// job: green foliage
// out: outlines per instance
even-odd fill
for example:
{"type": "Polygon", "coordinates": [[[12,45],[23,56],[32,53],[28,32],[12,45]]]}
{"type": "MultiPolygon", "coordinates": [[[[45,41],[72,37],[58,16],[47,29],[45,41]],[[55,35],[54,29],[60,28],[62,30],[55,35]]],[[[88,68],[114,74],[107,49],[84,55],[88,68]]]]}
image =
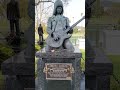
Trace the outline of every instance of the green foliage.
{"type": "Polygon", "coordinates": [[[46,29],[47,30],[46,24],[42,24],[43,28],[43,29],[44,34],[48,34],[47,33],[46,29]]]}
{"type": "Polygon", "coordinates": [[[39,51],[41,49],[40,45],[36,44],[35,45],[35,51],[39,51]]]}
{"type": "MultiPolygon", "coordinates": [[[[116,77],[120,80],[120,64],[119,66],[120,62],[120,55],[110,55],[108,56],[111,61],[112,61],[113,65],[113,72],[116,77]]],[[[119,85],[111,75],[111,90],[120,90],[120,86],[119,85]]]]}
{"type": "Polygon", "coordinates": [[[78,28],[75,27],[73,30],[74,33],[78,33],[78,28]]]}
{"type": "Polygon", "coordinates": [[[35,57],[35,77],[37,77],[37,68],[38,58],[35,57]]]}
{"type": "Polygon", "coordinates": [[[14,55],[14,53],[12,49],[6,45],[0,44],[0,63],[12,56],[14,55]]]}
{"type": "Polygon", "coordinates": [[[81,66],[82,70],[85,71],[85,50],[83,49],[80,50],[82,53],[81,66]]]}

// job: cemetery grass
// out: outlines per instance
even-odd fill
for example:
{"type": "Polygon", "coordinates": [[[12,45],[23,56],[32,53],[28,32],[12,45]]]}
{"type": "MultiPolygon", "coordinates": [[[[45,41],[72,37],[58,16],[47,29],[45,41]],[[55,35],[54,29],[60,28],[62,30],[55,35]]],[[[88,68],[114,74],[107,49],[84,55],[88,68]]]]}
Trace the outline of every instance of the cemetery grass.
{"type": "Polygon", "coordinates": [[[80,49],[81,53],[82,53],[81,64],[82,71],[85,71],[85,50],[84,49],[80,49]]]}
{"type": "MultiPolygon", "coordinates": [[[[108,56],[111,61],[112,61],[113,65],[113,73],[120,82],[120,55],[110,55],[108,56]]],[[[112,75],[111,78],[111,90],[120,90],[120,84],[117,83],[113,77],[112,75]]]]}

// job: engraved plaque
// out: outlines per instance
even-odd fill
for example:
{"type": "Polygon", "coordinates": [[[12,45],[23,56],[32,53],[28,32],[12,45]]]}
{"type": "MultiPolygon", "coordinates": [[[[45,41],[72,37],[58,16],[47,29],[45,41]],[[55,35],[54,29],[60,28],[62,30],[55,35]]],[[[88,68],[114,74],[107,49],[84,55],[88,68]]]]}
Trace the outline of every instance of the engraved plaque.
{"type": "Polygon", "coordinates": [[[73,71],[72,64],[70,63],[46,63],[45,66],[44,71],[46,74],[46,79],[49,80],[72,80],[72,75],[73,71]]]}

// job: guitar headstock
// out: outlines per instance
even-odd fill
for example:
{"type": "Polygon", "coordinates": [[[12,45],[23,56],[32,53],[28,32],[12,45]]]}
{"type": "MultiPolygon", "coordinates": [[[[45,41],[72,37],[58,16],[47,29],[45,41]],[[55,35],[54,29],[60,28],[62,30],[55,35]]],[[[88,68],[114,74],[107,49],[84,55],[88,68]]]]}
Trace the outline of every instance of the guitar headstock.
{"type": "Polygon", "coordinates": [[[83,16],[82,19],[85,19],[85,16],[83,16]]]}

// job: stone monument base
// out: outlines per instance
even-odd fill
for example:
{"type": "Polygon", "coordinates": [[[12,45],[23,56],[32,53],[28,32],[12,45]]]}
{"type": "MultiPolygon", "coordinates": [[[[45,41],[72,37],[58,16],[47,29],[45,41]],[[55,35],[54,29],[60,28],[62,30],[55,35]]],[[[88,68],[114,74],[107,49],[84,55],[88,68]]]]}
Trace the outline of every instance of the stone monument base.
{"type": "MultiPolygon", "coordinates": [[[[62,51],[49,52],[45,53],[36,53],[36,56],[39,58],[37,66],[37,79],[38,77],[36,84],[37,84],[36,86],[36,90],[80,90],[80,84],[81,74],[80,63],[81,59],[80,61],[82,54],[80,53],[75,53],[75,52],[73,53],[66,50],[62,50],[62,51]],[[51,79],[47,79],[46,75],[49,74],[50,76],[49,72],[49,68],[48,68],[48,72],[46,71],[47,69],[44,68],[46,68],[46,64],[50,64],[52,66],[51,64],[55,65],[56,67],[58,64],[59,68],[62,64],[64,66],[68,64],[71,64],[72,66],[72,68],[70,72],[66,72],[70,74],[72,74],[71,79],[71,80],[69,79],[68,81],[68,77],[64,78],[62,78],[62,76],[58,78],[58,76],[55,80],[54,78],[56,77],[51,77],[51,79]],[[60,63],[61,65],[59,65],[60,63]]],[[[56,71],[54,70],[57,70],[59,74],[57,75],[59,76],[61,72],[60,71],[67,70],[62,68],[62,70],[61,69],[52,67],[52,69],[50,67],[50,71],[51,70],[53,70],[54,74],[52,75],[56,75],[56,71]]],[[[63,77],[65,74],[66,73],[63,73],[63,77]]]]}

